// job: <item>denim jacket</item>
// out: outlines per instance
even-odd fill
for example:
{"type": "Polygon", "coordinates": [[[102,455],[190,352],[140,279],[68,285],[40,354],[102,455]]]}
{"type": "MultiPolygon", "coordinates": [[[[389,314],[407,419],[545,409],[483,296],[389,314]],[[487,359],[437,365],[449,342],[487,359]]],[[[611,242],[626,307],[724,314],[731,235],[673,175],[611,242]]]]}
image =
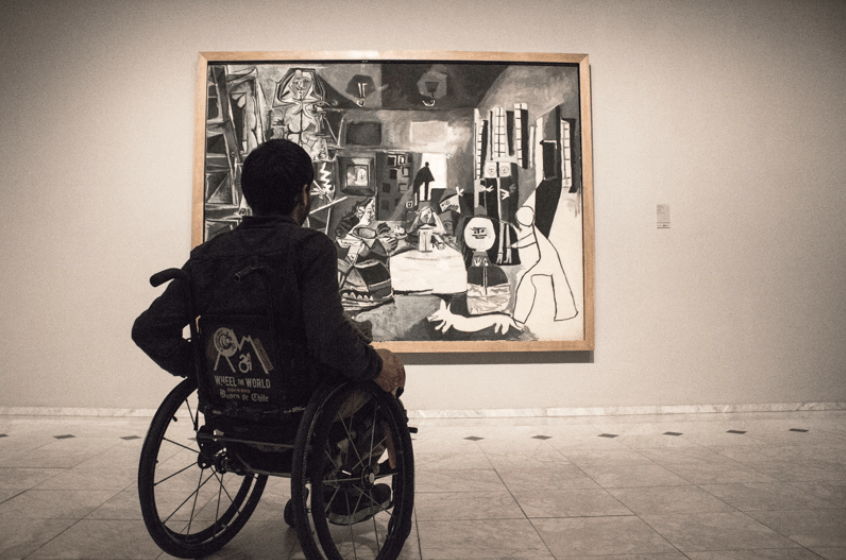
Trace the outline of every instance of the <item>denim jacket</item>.
{"type": "MultiPolygon", "coordinates": [[[[304,403],[319,383],[328,376],[359,380],[374,379],[382,369],[382,359],[343,314],[337,279],[337,253],[331,240],[321,232],[300,227],[289,217],[248,217],[233,231],[222,234],[195,248],[183,268],[190,276],[196,316],[231,313],[262,313],[272,315],[275,331],[297,372],[291,389],[304,403]],[[244,282],[248,289],[237,280],[248,275],[252,283],[244,282]]],[[[194,362],[190,344],[182,337],[183,329],[191,319],[190,306],[183,287],[172,281],[165,291],[135,321],[131,335],[137,345],[161,367],[172,374],[182,376],[193,375],[194,362]]]]}

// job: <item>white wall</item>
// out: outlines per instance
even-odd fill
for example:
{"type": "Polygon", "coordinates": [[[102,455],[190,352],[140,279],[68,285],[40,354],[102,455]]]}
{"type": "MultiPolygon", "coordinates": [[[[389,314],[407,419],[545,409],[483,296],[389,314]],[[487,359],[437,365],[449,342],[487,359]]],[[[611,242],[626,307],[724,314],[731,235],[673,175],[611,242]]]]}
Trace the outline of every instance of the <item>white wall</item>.
{"type": "Polygon", "coordinates": [[[128,338],[132,320],[155,297],[146,277],[162,268],[183,263],[189,249],[195,66],[198,51],[303,50],[448,50],[589,53],[592,67],[596,218],[596,350],[594,354],[409,356],[409,409],[470,409],[819,402],[846,401],[846,220],[846,3],[839,0],[474,1],[359,0],[355,1],[6,1],[0,7],[0,252],[0,406],[154,408],[174,381],[145,358],[128,338]],[[656,229],[656,204],[671,205],[672,229],[656,229]]]}

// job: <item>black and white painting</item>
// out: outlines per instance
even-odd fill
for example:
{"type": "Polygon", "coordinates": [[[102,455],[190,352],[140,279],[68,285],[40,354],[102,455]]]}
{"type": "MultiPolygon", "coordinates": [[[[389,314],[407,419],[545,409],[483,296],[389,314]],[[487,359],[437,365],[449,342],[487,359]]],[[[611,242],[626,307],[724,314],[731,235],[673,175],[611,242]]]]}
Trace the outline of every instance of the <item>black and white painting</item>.
{"type": "Polygon", "coordinates": [[[593,267],[592,246],[592,196],[588,172],[590,163],[584,62],[537,62],[522,60],[229,60],[218,62],[206,61],[204,144],[202,148],[202,218],[200,242],[235,227],[250,210],[239,190],[240,167],[251,150],[266,140],[284,137],[303,146],[313,159],[312,211],[305,226],[324,232],[337,245],[339,289],[346,312],[355,320],[371,322],[375,341],[391,343],[437,343],[472,342],[574,342],[591,339],[592,286],[586,285],[587,267],[593,267]]]}

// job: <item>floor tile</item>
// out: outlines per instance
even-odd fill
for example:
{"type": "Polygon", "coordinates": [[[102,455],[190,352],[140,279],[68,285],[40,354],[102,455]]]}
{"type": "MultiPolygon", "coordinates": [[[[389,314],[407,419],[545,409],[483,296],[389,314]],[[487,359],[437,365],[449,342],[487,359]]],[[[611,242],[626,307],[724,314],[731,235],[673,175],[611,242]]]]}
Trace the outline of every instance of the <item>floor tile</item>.
{"type": "Polygon", "coordinates": [[[556,558],[589,555],[648,554],[655,553],[676,552],[675,548],[665,539],[640,519],[632,516],[624,517],[573,518],[534,519],[533,523],[541,537],[556,558]]]}
{"type": "Polygon", "coordinates": [[[134,521],[102,520],[81,520],[27,557],[28,560],[75,559],[80,557],[78,550],[84,549],[86,560],[113,560],[117,558],[124,560],[152,560],[158,557],[161,551],[152,540],[142,523],[134,521]]]}
{"type": "Polygon", "coordinates": [[[415,465],[434,468],[445,469],[491,469],[492,465],[485,454],[477,448],[471,451],[457,453],[455,452],[438,452],[418,453],[415,449],[415,465]]]}
{"type": "Polygon", "coordinates": [[[826,560],[846,560],[846,548],[818,548],[816,547],[811,550],[826,560]]]}
{"type": "Polygon", "coordinates": [[[79,519],[92,512],[114,496],[116,492],[110,491],[41,490],[40,490],[28,490],[0,504],[0,519],[13,518],[28,518],[35,519],[60,518],[79,519]]]}
{"type": "Polygon", "coordinates": [[[472,492],[450,493],[420,493],[415,496],[415,510],[419,520],[476,519],[518,519],[526,518],[511,493],[505,492],[472,492]]]}
{"type": "Polygon", "coordinates": [[[423,558],[430,559],[460,558],[466,559],[505,558],[525,558],[548,557],[549,551],[531,524],[527,519],[484,520],[422,520],[418,522],[423,558]]]}
{"type": "Polygon", "coordinates": [[[786,482],[795,481],[846,481],[846,464],[815,461],[768,461],[770,462],[749,463],[747,466],[775,479],[786,482]]]}
{"type": "Polygon", "coordinates": [[[699,484],[713,484],[743,482],[774,482],[776,479],[756,469],[738,464],[733,465],[718,463],[668,463],[663,465],[669,470],[690,483],[699,484]]]}
{"type": "Polygon", "coordinates": [[[769,429],[768,423],[763,422],[760,429],[754,431],[754,438],[769,445],[784,446],[802,446],[815,444],[828,445],[841,445],[846,443],[846,439],[843,434],[834,433],[827,431],[817,430],[811,429],[807,432],[797,432],[783,426],[779,429],[769,429]]]}
{"type": "Polygon", "coordinates": [[[572,449],[561,449],[562,454],[569,460],[575,464],[580,465],[621,465],[644,464],[652,464],[651,460],[639,452],[628,448],[606,449],[584,448],[576,448],[572,449]]]}
{"type": "Polygon", "coordinates": [[[574,438],[558,437],[548,440],[548,443],[560,451],[569,458],[571,453],[583,453],[590,450],[599,451],[620,451],[631,452],[632,450],[619,441],[619,438],[615,438],[599,437],[603,432],[596,430],[589,435],[580,435],[574,438]]]}
{"type": "Polygon", "coordinates": [[[650,448],[638,449],[638,452],[648,459],[658,464],[677,463],[733,464],[735,462],[730,458],[718,453],[716,449],[699,446],[692,446],[681,448],[650,448]]]}
{"type": "Polygon", "coordinates": [[[641,516],[646,523],[683,552],[734,550],[772,548],[795,548],[799,545],[743,513],[712,513],[708,514],[653,515],[641,516]]]}
{"type": "Polygon", "coordinates": [[[0,489],[0,504],[14,497],[23,492],[23,490],[13,489],[0,489]]]}
{"type": "MultiPolygon", "coordinates": [[[[0,560],[8,560],[24,558],[51,540],[78,521],[74,519],[39,519],[17,518],[12,517],[0,519],[0,560]]],[[[78,547],[77,550],[84,550],[84,547],[78,547]]]]}
{"type": "Polygon", "coordinates": [[[778,512],[750,512],[749,515],[773,530],[808,548],[822,547],[839,548],[846,547],[846,510],[830,510],[828,511],[800,511],[778,512]]]}
{"type": "Polygon", "coordinates": [[[722,500],[741,511],[780,511],[800,509],[832,509],[837,508],[831,503],[799,489],[779,482],[772,483],[742,483],[711,485],[701,485],[702,489],[722,500]]]}
{"type": "Polygon", "coordinates": [[[109,469],[77,467],[72,469],[66,469],[61,473],[47,479],[33,487],[36,490],[58,490],[70,488],[80,490],[122,490],[136,483],[137,477],[137,464],[134,468],[120,467],[113,467],[109,469]]]}
{"type": "Polygon", "coordinates": [[[762,449],[762,454],[764,457],[759,461],[816,461],[832,463],[846,463],[846,445],[809,444],[807,445],[783,445],[767,446],[762,449]]]}
{"type": "Polygon", "coordinates": [[[142,440],[127,442],[122,442],[115,446],[110,448],[105,452],[94,455],[75,467],[89,470],[93,470],[107,468],[137,469],[141,450],[142,440]]]}
{"type": "Polygon", "coordinates": [[[692,560],[814,560],[818,558],[816,554],[806,549],[798,548],[790,548],[788,549],[760,549],[744,550],[722,551],[696,552],[687,552],[686,555],[692,560]]]}
{"type": "Polygon", "coordinates": [[[723,501],[694,485],[678,485],[674,486],[643,487],[637,488],[612,488],[607,491],[637,515],[656,514],[685,513],[707,513],[734,512],[733,508],[723,501]]]}
{"type": "Polygon", "coordinates": [[[797,488],[803,491],[825,500],[835,506],[846,509],[846,481],[826,481],[824,482],[790,482],[789,486],[797,488]]]}
{"type": "Polygon", "coordinates": [[[540,492],[547,490],[582,489],[599,488],[598,484],[581,469],[574,464],[549,464],[544,466],[498,469],[498,474],[504,482],[508,489],[515,493],[540,492]]]}
{"type": "Polygon", "coordinates": [[[532,492],[514,492],[515,499],[526,516],[530,518],[553,517],[572,517],[619,516],[632,515],[632,512],[604,489],[572,489],[568,490],[546,489],[532,492]]]}
{"type": "Polygon", "coordinates": [[[25,490],[33,487],[51,478],[66,472],[66,469],[56,468],[16,468],[6,467],[0,469],[0,489],[8,489],[25,490]]]}
{"type": "Polygon", "coordinates": [[[604,488],[613,488],[645,486],[687,485],[689,482],[661,465],[653,464],[607,465],[590,464],[581,466],[582,470],[604,488]]]}
{"type": "MultiPolygon", "coordinates": [[[[704,446],[758,446],[763,443],[745,434],[729,433],[728,429],[723,431],[701,432],[703,433],[693,432],[686,434],[686,438],[693,443],[704,446]]],[[[743,431],[742,426],[736,431],[743,431]]]]}
{"type": "Polygon", "coordinates": [[[660,432],[650,435],[635,435],[621,436],[621,442],[628,447],[634,449],[641,451],[645,449],[651,449],[655,448],[662,449],[681,449],[699,447],[699,445],[686,439],[683,433],[675,432],[680,435],[669,435],[664,432],[660,432]]]}
{"type": "Polygon", "coordinates": [[[0,461],[0,468],[7,467],[38,468],[72,468],[102,453],[103,449],[72,447],[63,448],[60,444],[55,444],[55,447],[45,446],[21,453],[3,457],[0,461]]]}
{"type": "Polygon", "coordinates": [[[546,443],[541,441],[533,445],[513,446],[508,445],[500,447],[484,446],[480,441],[480,447],[495,469],[541,466],[551,463],[570,463],[569,459],[563,455],[560,451],[546,443]]]}
{"type": "Polygon", "coordinates": [[[580,555],[566,556],[567,560],[688,560],[687,556],[680,552],[655,552],[640,554],[625,554],[603,555],[580,555]]]}
{"type": "Polygon", "coordinates": [[[475,492],[500,492],[506,489],[505,485],[495,469],[447,469],[431,468],[424,466],[416,466],[415,471],[415,485],[417,493],[475,492]]]}
{"type": "Polygon", "coordinates": [[[137,486],[133,484],[110,498],[86,515],[86,519],[117,520],[139,520],[143,519],[137,490],[137,486]]]}
{"type": "Polygon", "coordinates": [[[712,446],[707,448],[725,458],[744,464],[755,462],[760,462],[773,460],[773,456],[767,453],[770,448],[764,445],[757,445],[753,446],[712,446]]]}

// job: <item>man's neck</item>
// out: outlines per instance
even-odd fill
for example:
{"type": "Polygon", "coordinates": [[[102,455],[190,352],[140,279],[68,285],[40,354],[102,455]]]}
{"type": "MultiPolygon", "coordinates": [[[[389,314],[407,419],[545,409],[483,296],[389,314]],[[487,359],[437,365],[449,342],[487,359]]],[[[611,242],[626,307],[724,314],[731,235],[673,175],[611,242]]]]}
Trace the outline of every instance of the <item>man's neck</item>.
{"type": "Polygon", "coordinates": [[[268,220],[281,218],[292,221],[301,226],[304,220],[300,220],[298,209],[302,209],[302,206],[298,206],[291,212],[286,214],[281,212],[265,212],[257,213],[253,210],[253,215],[255,218],[268,220]]]}

